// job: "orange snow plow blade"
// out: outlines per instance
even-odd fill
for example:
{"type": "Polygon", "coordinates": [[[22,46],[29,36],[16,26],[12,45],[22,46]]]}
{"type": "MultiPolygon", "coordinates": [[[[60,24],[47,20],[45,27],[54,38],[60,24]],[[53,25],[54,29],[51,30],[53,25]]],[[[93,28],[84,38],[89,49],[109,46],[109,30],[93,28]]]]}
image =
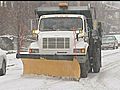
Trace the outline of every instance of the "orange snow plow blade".
{"type": "Polygon", "coordinates": [[[38,59],[22,58],[23,66],[24,70],[23,68],[23,72],[24,76],[26,74],[28,75],[29,74],[44,75],[49,76],[64,77],[71,78],[77,80],[81,79],[80,78],[80,66],[77,60],[70,61],[66,60],[54,60],[38,59]]]}

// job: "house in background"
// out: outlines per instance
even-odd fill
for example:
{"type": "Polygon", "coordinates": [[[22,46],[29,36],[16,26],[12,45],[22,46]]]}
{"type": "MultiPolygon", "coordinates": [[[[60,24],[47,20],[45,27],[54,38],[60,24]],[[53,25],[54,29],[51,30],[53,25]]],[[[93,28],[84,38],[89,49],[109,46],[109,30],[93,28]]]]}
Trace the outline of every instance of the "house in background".
{"type": "Polygon", "coordinates": [[[1,36],[0,37],[0,48],[4,50],[16,50],[17,48],[17,37],[16,37],[12,35],[3,35],[1,36]]]}
{"type": "MultiPolygon", "coordinates": [[[[3,35],[1,36],[0,37],[0,48],[4,50],[17,50],[18,49],[18,45],[17,36],[11,35],[3,35]]],[[[35,41],[35,40],[32,39],[32,36],[27,37],[30,39],[25,38],[23,39],[23,43],[21,47],[20,46],[20,51],[27,51],[27,49],[30,44],[31,43],[35,41]]]]}

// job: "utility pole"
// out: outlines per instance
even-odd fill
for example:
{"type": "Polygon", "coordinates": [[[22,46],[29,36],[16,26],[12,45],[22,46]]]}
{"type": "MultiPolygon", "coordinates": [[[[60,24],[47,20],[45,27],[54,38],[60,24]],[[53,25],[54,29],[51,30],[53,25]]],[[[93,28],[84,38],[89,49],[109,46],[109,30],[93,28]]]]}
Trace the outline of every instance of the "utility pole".
{"type": "Polygon", "coordinates": [[[77,6],[80,6],[80,1],[77,1],[77,6]]]}
{"type": "Polygon", "coordinates": [[[31,26],[30,30],[32,31],[33,27],[32,26],[33,22],[32,21],[34,20],[30,19],[30,28],[31,26]]]}
{"type": "Polygon", "coordinates": [[[21,25],[21,3],[17,3],[18,5],[16,6],[18,6],[17,10],[18,8],[17,13],[17,23],[18,27],[17,30],[18,28],[17,35],[17,52],[19,55],[20,51],[20,37],[21,25]]]}
{"type": "Polygon", "coordinates": [[[1,5],[1,7],[7,7],[6,1],[0,1],[1,5]]]}
{"type": "Polygon", "coordinates": [[[11,1],[11,8],[14,8],[13,3],[14,5],[14,1],[11,1]]]}

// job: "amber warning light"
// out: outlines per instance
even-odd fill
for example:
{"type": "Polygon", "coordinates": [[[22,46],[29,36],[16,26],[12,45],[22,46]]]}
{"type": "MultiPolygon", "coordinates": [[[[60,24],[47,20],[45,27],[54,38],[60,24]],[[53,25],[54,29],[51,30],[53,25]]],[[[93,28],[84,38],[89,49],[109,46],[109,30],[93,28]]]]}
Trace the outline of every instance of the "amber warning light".
{"type": "Polygon", "coordinates": [[[59,7],[63,9],[67,9],[68,7],[68,3],[59,3],[59,7]]]}

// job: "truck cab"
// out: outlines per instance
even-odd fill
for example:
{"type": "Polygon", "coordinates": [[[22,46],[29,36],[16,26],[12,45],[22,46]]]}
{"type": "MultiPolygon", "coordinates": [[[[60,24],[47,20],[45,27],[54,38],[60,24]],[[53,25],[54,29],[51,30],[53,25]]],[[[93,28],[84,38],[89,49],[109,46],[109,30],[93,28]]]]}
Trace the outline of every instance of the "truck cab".
{"type": "Polygon", "coordinates": [[[85,41],[88,36],[88,30],[87,26],[86,17],[82,15],[70,14],[56,14],[52,15],[52,14],[50,15],[42,15],[39,20],[38,25],[37,34],[38,32],[38,41],[31,44],[29,48],[30,48],[30,53],[50,54],[72,54],[85,54],[89,45],[88,42],[85,41]],[[35,44],[36,42],[36,46],[35,44]],[[83,52],[84,49],[84,53],[83,52]],[[35,50],[32,50],[33,49],[35,50]]]}

